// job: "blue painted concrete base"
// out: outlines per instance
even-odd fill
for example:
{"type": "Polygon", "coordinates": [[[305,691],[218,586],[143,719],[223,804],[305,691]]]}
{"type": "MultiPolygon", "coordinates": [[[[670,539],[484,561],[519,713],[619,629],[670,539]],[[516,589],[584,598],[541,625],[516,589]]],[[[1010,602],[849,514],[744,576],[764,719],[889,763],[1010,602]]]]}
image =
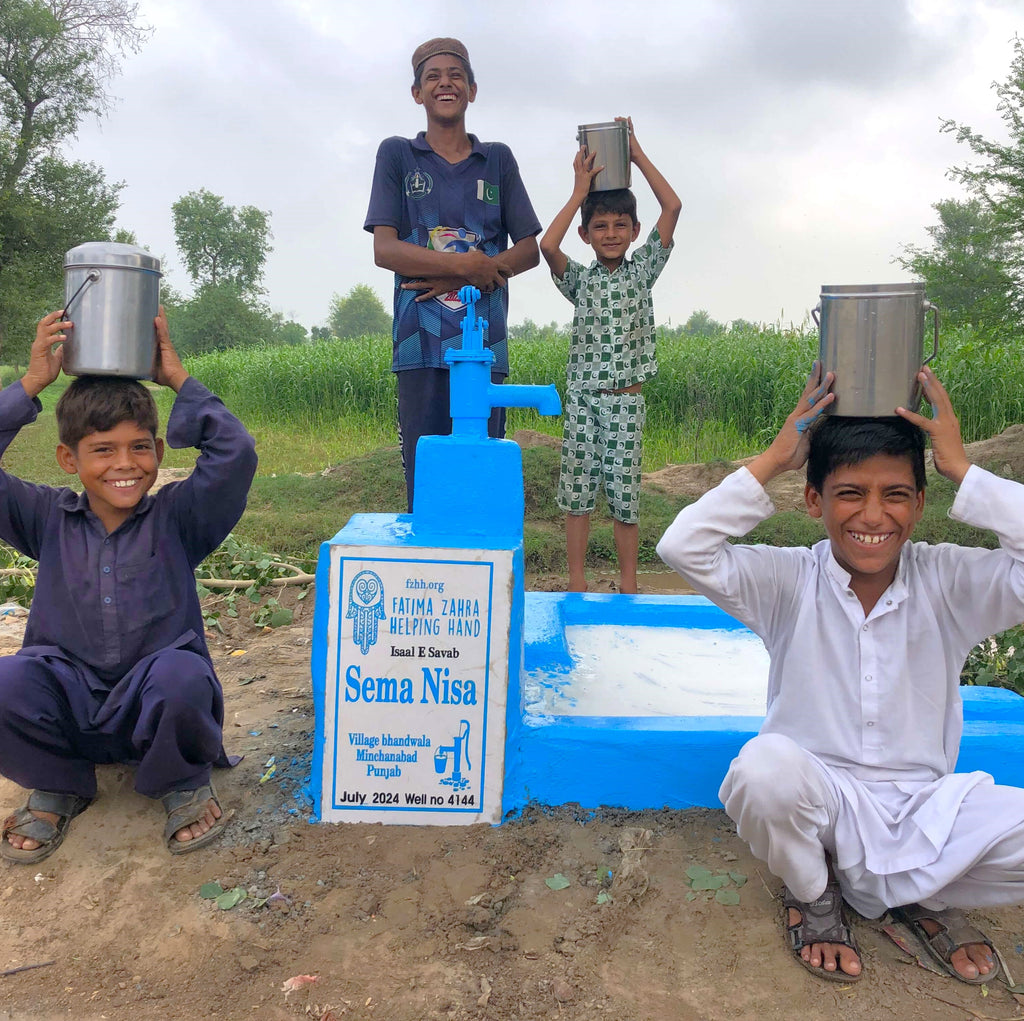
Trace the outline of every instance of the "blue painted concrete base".
{"type": "MultiPolygon", "coordinates": [[[[552,805],[577,802],[583,807],[616,806],[634,809],[720,807],[718,789],[730,763],[742,745],[757,733],[763,720],[760,716],[673,717],[599,717],[541,716],[525,712],[522,684],[530,678],[542,680],[568,672],[573,664],[565,642],[565,627],[574,623],[720,629],[735,629],[742,626],[702,597],[596,595],[526,592],[525,600],[523,677],[510,683],[503,813],[516,813],[531,802],[552,805]]],[[[1024,786],[1024,698],[1003,689],[962,688],[965,722],[958,770],[982,770],[993,775],[997,783],[1024,786]]]]}

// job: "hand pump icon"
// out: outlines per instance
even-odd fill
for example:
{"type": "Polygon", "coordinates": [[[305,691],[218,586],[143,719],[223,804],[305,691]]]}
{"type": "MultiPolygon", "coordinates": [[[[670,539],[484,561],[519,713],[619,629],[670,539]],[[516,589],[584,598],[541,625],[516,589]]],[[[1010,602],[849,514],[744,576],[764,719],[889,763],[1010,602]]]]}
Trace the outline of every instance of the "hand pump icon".
{"type": "Polygon", "coordinates": [[[460,732],[453,740],[453,744],[448,746],[439,746],[434,752],[434,764],[436,773],[443,774],[448,770],[448,755],[453,757],[451,776],[444,776],[439,780],[439,784],[451,786],[454,791],[461,791],[469,785],[469,780],[462,775],[462,761],[464,756],[467,769],[472,769],[468,752],[468,740],[470,732],[470,723],[464,719],[460,723],[460,732]]]}

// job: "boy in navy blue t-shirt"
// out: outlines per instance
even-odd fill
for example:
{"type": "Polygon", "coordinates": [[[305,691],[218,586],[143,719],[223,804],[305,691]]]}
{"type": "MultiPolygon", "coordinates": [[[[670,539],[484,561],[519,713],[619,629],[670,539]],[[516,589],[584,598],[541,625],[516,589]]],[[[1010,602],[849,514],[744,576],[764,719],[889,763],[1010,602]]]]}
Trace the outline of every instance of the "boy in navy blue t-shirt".
{"type": "MultiPolygon", "coordinates": [[[[423,43],[413,54],[413,99],[425,108],[428,129],[412,140],[396,136],[383,140],[378,150],[365,229],[373,233],[375,263],[395,272],[392,369],[397,375],[400,436],[410,512],[412,508],[416,443],[421,435],[449,435],[451,430],[446,349],[460,346],[464,307],[457,294],[459,287],[470,283],[483,293],[476,312],[489,323],[485,343],[493,353],[492,380],[500,383],[508,374],[507,332],[508,278],[538,265],[537,235],[542,227],[532,208],[511,150],[503,143],[483,143],[465,131],[466,106],[475,100],[477,87],[465,46],[456,39],[440,38],[423,43]]],[[[490,436],[504,435],[504,409],[494,409],[489,426],[490,436]]]]}

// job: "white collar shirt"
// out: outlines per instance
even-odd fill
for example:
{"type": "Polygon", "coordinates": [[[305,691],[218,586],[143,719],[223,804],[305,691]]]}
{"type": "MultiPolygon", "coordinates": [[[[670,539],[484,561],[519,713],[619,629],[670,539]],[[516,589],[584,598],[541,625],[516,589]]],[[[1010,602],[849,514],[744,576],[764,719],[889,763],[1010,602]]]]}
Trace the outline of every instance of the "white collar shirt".
{"type": "Polygon", "coordinates": [[[997,533],[1000,549],[968,548],[950,544],[905,543],[894,580],[867,615],[849,585],[850,576],[835,560],[828,538],[809,549],[729,544],[775,512],[767,492],[744,467],[680,513],[657,545],[660,556],[702,593],[761,637],[771,657],[766,716],[761,732],[787,735],[838,774],[844,798],[858,812],[868,811],[863,794],[894,786],[905,796],[884,805],[869,844],[893,844],[876,864],[902,864],[928,856],[927,848],[909,846],[892,826],[917,812],[915,828],[940,847],[948,830],[948,814],[982,773],[945,784],[945,795],[934,800],[935,786],[955,769],[963,723],[958,675],[971,648],[986,637],[1024,620],[1024,486],[971,466],[950,509],[950,518],[997,533]]]}

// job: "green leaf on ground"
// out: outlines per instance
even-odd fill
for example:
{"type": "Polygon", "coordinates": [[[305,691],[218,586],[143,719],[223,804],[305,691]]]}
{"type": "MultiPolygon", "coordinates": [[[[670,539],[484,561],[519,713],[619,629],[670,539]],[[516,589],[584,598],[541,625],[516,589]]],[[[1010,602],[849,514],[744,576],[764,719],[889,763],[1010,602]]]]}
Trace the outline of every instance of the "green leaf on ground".
{"type": "Polygon", "coordinates": [[[693,881],[711,876],[712,874],[710,870],[701,866],[691,866],[686,870],[686,874],[689,879],[693,881]]]}
{"type": "Polygon", "coordinates": [[[566,889],[571,885],[569,880],[562,873],[557,873],[552,876],[545,879],[545,884],[551,889],[555,891],[566,889]]]}
{"type": "Polygon", "coordinates": [[[597,895],[596,900],[598,904],[604,904],[612,902],[612,898],[610,894],[606,891],[600,891],[597,895]]]}
{"type": "Polygon", "coordinates": [[[715,899],[718,903],[730,906],[740,904],[740,895],[738,891],[730,889],[718,889],[715,895],[715,899]]]}
{"type": "Polygon", "coordinates": [[[729,871],[729,877],[737,887],[742,887],[747,881],[747,877],[744,873],[729,871]]]}
{"type": "Polygon", "coordinates": [[[215,902],[220,910],[231,910],[247,897],[245,889],[241,887],[235,887],[227,891],[216,897],[215,902]]]}
{"type": "Polygon", "coordinates": [[[208,882],[201,885],[199,892],[199,896],[204,899],[214,899],[222,895],[225,892],[218,882],[208,882]]]}
{"type": "Polygon", "coordinates": [[[730,880],[727,876],[716,876],[709,875],[692,880],[691,885],[693,890],[718,890],[725,886],[730,880]]]}
{"type": "Polygon", "coordinates": [[[688,892],[685,898],[688,902],[697,899],[697,894],[693,892],[688,892]]]}

